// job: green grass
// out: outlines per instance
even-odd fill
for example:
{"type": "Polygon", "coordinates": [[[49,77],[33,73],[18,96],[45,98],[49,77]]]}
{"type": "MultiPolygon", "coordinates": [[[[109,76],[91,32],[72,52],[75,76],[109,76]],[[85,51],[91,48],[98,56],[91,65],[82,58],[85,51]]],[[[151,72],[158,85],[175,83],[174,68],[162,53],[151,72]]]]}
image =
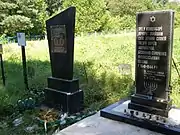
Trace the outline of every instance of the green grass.
{"type": "MultiPolygon", "coordinates": [[[[74,78],[79,78],[80,82],[80,87],[85,93],[85,106],[90,107],[94,109],[99,109],[117,101],[120,99],[125,98],[132,94],[134,90],[133,87],[134,78],[135,50],[135,33],[131,32],[133,33],[110,35],[92,35],[80,37],[76,37],[75,42],[75,51],[74,74],[74,78]],[[132,69],[132,73],[128,75],[121,75],[117,67],[121,64],[130,64],[132,69]]],[[[20,47],[15,44],[10,44],[8,45],[4,45],[4,55],[6,78],[6,87],[3,87],[1,81],[0,90],[0,119],[6,112],[10,113],[14,111],[12,105],[16,103],[18,99],[22,99],[29,96],[29,91],[25,91],[22,72],[21,51],[20,47]]],[[[31,90],[42,91],[47,85],[47,77],[51,76],[51,72],[49,58],[48,48],[47,41],[32,41],[27,43],[26,51],[27,59],[27,65],[29,70],[28,72],[29,86],[31,90]]],[[[180,84],[179,77],[173,65],[172,67],[172,79],[171,83],[173,87],[171,96],[174,104],[180,107],[180,97],[179,90],[180,84]]],[[[174,42],[173,57],[177,64],[179,71],[180,69],[180,29],[176,29],[174,36],[174,42]]]]}
{"type": "MultiPolygon", "coordinates": [[[[80,37],[76,39],[75,58],[79,63],[85,62],[86,63],[90,62],[91,64],[91,68],[89,68],[94,75],[96,79],[99,83],[100,88],[98,87],[94,87],[92,91],[92,93],[96,91],[98,91],[98,89],[102,89],[103,92],[102,96],[103,95],[107,94],[105,98],[108,104],[112,103],[116,101],[120,98],[123,98],[129,95],[130,92],[129,89],[132,84],[132,80],[134,80],[135,76],[134,68],[135,62],[135,33],[128,33],[130,34],[114,35],[109,35],[80,37]],[[132,68],[132,75],[127,77],[122,76],[118,71],[118,65],[123,63],[127,64],[131,64],[132,68]],[[100,83],[103,82],[101,76],[105,80],[105,84],[100,83]],[[102,75],[106,74],[104,77],[102,75]]],[[[172,90],[171,98],[172,98],[175,105],[180,107],[180,103],[179,98],[180,98],[179,89],[180,84],[179,77],[173,65],[172,67],[172,71],[171,84],[173,89],[172,90]]],[[[174,58],[179,70],[180,70],[180,46],[179,48],[180,40],[180,29],[176,29],[174,33],[174,39],[173,58],[174,58]]]]}
{"type": "MultiPolygon", "coordinates": [[[[85,106],[88,107],[90,106],[96,109],[102,108],[106,105],[128,96],[133,82],[131,75],[127,76],[121,76],[118,70],[118,65],[122,63],[127,63],[132,64],[132,69],[134,69],[133,64],[133,57],[134,47],[133,34],[130,34],[124,37],[122,33],[121,35],[92,36],[78,37],[76,38],[75,49],[74,76],[76,78],[80,78],[80,87],[84,90],[85,94],[85,106]]],[[[22,72],[21,52],[21,48],[15,44],[10,44],[8,45],[4,45],[4,55],[6,78],[6,84],[7,84],[5,88],[0,89],[2,95],[0,99],[7,103],[0,102],[1,109],[0,113],[5,108],[7,104],[13,104],[17,102],[17,100],[26,97],[30,91],[25,91],[22,72]]],[[[32,41],[27,43],[26,51],[27,59],[27,65],[28,69],[34,69],[34,73],[29,72],[28,70],[29,87],[36,90],[40,91],[44,89],[47,85],[47,79],[51,74],[50,64],[49,59],[48,46],[46,41],[32,41]]]]}
{"type": "MultiPolygon", "coordinates": [[[[80,79],[80,87],[84,90],[85,94],[85,104],[88,108],[90,105],[94,105],[98,109],[108,104],[112,103],[128,96],[132,93],[132,86],[134,78],[135,50],[135,33],[131,32],[126,34],[106,35],[92,35],[80,37],[76,37],[75,42],[75,52],[74,73],[74,77],[80,79]],[[119,64],[131,64],[132,68],[132,72],[130,75],[126,76],[120,74],[118,68],[119,64]]],[[[28,94],[28,91],[25,91],[22,72],[21,53],[20,47],[15,44],[11,44],[7,45],[4,45],[4,55],[6,78],[6,87],[1,86],[0,91],[0,100],[4,102],[0,103],[0,106],[5,106],[5,102],[10,103],[16,103],[18,98],[24,97],[24,95],[28,94]]],[[[28,71],[29,87],[40,91],[44,89],[47,85],[47,77],[51,75],[51,71],[50,67],[48,49],[47,41],[31,41],[27,43],[26,51],[27,59],[27,63],[28,69],[34,69],[28,71]],[[33,71],[35,73],[30,73],[33,71]]],[[[180,106],[179,96],[179,82],[177,73],[174,67],[172,69],[172,82],[173,90],[172,97],[176,105],[180,106]]],[[[174,42],[173,57],[177,63],[179,68],[180,54],[180,49],[178,45],[180,44],[180,28],[175,30],[174,42]]]]}

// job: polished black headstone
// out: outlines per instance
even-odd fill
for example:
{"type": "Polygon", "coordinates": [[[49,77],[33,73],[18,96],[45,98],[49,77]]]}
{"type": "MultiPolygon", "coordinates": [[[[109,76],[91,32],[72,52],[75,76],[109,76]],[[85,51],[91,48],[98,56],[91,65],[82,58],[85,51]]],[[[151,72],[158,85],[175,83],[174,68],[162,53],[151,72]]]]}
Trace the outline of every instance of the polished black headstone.
{"type": "Polygon", "coordinates": [[[173,33],[173,28],[174,12],[170,11],[163,11],[159,12],[152,12],[138,13],[137,16],[137,20],[136,47],[136,94],[148,95],[152,95],[154,97],[163,99],[168,100],[168,92],[170,84],[171,64],[172,51],[173,33]]]}
{"type": "Polygon", "coordinates": [[[71,7],[50,19],[46,21],[47,31],[47,35],[49,47],[50,58],[51,62],[52,76],[56,78],[60,78],[64,79],[69,80],[73,79],[73,70],[74,50],[74,39],[75,19],[75,8],[73,7],[71,7]]]}
{"type": "Polygon", "coordinates": [[[73,78],[73,74],[74,54],[74,41],[75,19],[75,14],[76,10],[75,7],[70,7],[59,14],[53,17],[46,21],[47,36],[48,38],[49,50],[51,65],[52,76],[48,78],[48,88],[45,89],[45,99],[46,97],[45,103],[50,106],[52,107],[56,107],[63,110],[65,112],[74,113],[79,111],[83,109],[83,91],[79,89],[79,80],[73,78]]]}
{"type": "Polygon", "coordinates": [[[174,30],[173,26],[174,20],[174,11],[155,11],[153,12],[143,12],[137,14],[136,37],[136,76],[135,80],[136,84],[136,94],[132,95],[131,102],[129,105],[129,109],[135,109],[143,111],[150,113],[157,114],[168,117],[168,112],[171,107],[171,101],[169,97],[170,89],[171,66],[172,56],[173,31],[174,30]]]}
{"type": "Polygon", "coordinates": [[[131,100],[127,102],[122,100],[105,108],[100,111],[100,115],[103,117],[118,121],[124,122],[165,134],[169,135],[171,134],[176,135],[180,135],[180,127],[172,125],[167,125],[166,120],[170,120],[172,117],[168,117],[170,108],[172,110],[172,100],[170,99],[171,85],[170,87],[171,69],[172,52],[173,36],[173,32],[174,16],[174,12],[170,10],[166,11],[157,11],[137,13],[137,19],[136,42],[136,68],[135,70],[136,74],[135,81],[136,89],[135,94],[131,96],[131,100]],[[152,119],[152,115],[156,117],[156,120],[152,119]],[[139,113],[143,114],[142,117],[139,117],[139,113]],[[162,118],[163,122],[159,119],[162,118]],[[123,111],[120,109],[126,109],[123,111]],[[121,104],[121,108],[119,107],[121,104]]]}

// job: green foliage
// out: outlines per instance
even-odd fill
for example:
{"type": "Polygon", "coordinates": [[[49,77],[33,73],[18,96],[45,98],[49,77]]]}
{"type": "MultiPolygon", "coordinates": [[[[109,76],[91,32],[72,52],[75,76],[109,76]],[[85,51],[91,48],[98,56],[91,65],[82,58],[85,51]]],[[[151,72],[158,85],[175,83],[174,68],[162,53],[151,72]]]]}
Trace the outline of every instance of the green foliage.
{"type": "Polygon", "coordinates": [[[136,19],[136,13],[141,11],[154,10],[159,5],[154,5],[151,0],[133,0],[133,3],[132,0],[112,0],[110,1],[106,0],[107,8],[110,14],[109,15],[109,19],[107,22],[107,23],[104,28],[105,32],[106,31],[112,32],[119,33],[117,32],[126,29],[135,29],[136,19]]]}
{"type": "Polygon", "coordinates": [[[63,8],[62,7],[62,0],[45,0],[45,1],[47,4],[47,8],[46,9],[50,17],[51,16],[56,12],[60,10],[59,9],[63,8]]]}
{"type": "Polygon", "coordinates": [[[6,44],[7,43],[7,39],[5,38],[5,34],[4,34],[0,36],[0,44],[6,44]]]}
{"type": "Polygon", "coordinates": [[[180,12],[176,12],[175,15],[175,28],[179,28],[180,26],[180,12]]]}
{"type": "Polygon", "coordinates": [[[110,1],[106,0],[107,6],[108,11],[110,12],[107,23],[105,24],[104,29],[106,31],[113,32],[117,32],[124,29],[134,29],[135,31],[136,18],[136,14],[137,12],[146,11],[160,10],[171,9],[175,11],[175,28],[179,27],[180,25],[180,6],[176,3],[170,3],[164,2],[167,4],[163,5],[161,1],[157,1],[153,3],[152,0],[133,0],[133,3],[132,0],[112,0],[110,1]]]}
{"type": "Polygon", "coordinates": [[[112,1],[107,0],[107,5],[109,10],[113,16],[121,16],[121,17],[125,15],[134,16],[136,15],[136,11],[137,12],[143,11],[150,10],[154,9],[154,4],[153,6],[152,0],[132,0],[134,1],[130,0],[110,0],[112,1]]]}
{"type": "Polygon", "coordinates": [[[2,21],[3,28],[5,29],[4,32],[5,33],[7,34],[11,32],[11,33],[15,33],[19,31],[23,31],[28,30],[34,27],[33,26],[33,25],[30,19],[30,18],[24,16],[18,15],[12,15],[14,16],[9,16],[5,19],[2,21]]]}
{"type": "Polygon", "coordinates": [[[103,29],[106,33],[107,32],[118,33],[118,31],[119,31],[121,27],[120,26],[120,17],[116,16],[118,17],[111,17],[109,14],[108,21],[104,26],[103,29]]]}
{"type": "Polygon", "coordinates": [[[168,5],[167,3],[165,7],[162,8],[167,9],[171,9],[175,11],[175,18],[174,25],[175,23],[175,28],[178,28],[180,25],[180,6],[176,3],[168,3],[168,5]]]}
{"type": "Polygon", "coordinates": [[[123,29],[133,29],[131,28],[135,29],[135,26],[136,20],[135,16],[125,15],[127,16],[122,16],[124,17],[120,18],[120,27],[121,31],[123,29]]]}
{"type": "Polygon", "coordinates": [[[135,29],[135,25],[136,21],[135,23],[136,19],[134,15],[133,17],[131,16],[127,15],[122,17],[117,16],[113,17],[114,16],[110,17],[109,18],[109,19],[105,25],[104,24],[103,31],[104,31],[108,33],[109,32],[114,33],[118,33],[123,30],[125,29],[128,30],[135,29]]]}
{"type": "Polygon", "coordinates": [[[82,33],[105,32],[118,33],[122,30],[127,29],[135,29],[136,14],[137,12],[158,10],[171,9],[175,10],[175,26],[176,28],[180,26],[180,6],[176,3],[168,3],[166,0],[163,4],[161,0],[128,0],[68,0],[0,0],[0,34],[13,35],[17,32],[22,31],[28,34],[41,34],[45,33],[45,21],[50,17],[71,6],[75,6],[77,10],[76,15],[76,26],[75,31],[77,35],[82,33]]]}
{"type": "Polygon", "coordinates": [[[45,29],[46,11],[46,5],[44,1],[45,0],[16,0],[12,1],[6,0],[2,0],[4,1],[0,1],[0,25],[0,34],[14,35],[19,31],[23,31],[27,33],[28,34],[40,34],[44,33],[45,29]]]}
{"type": "Polygon", "coordinates": [[[106,21],[106,6],[104,0],[71,0],[67,0],[63,2],[63,7],[66,8],[70,6],[75,6],[77,10],[76,17],[76,33],[78,34],[82,32],[89,32],[100,31],[106,21]]]}

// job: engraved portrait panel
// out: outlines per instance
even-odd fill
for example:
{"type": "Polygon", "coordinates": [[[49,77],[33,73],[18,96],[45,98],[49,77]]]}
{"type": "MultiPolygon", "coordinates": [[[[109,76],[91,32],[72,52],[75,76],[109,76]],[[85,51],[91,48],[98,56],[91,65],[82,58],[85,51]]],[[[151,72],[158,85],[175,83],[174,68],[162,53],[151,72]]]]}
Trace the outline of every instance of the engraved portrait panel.
{"type": "Polygon", "coordinates": [[[54,26],[50,26],[51,34],[51,52],[54,53],[67,53],[67,49],[66,34],[66,30],[65,25],[56,25],[54,26]]]}

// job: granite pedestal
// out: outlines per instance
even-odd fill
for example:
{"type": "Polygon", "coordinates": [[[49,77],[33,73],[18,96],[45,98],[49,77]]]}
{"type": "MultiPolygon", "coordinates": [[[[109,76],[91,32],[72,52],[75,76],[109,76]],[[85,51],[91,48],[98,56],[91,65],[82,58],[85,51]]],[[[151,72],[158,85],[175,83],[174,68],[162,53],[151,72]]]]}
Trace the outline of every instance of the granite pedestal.
{"type": "Polygon", "coordinates": [[[168,135],[179,135],[180,133],[180,109],[176,108],[171,108],[169,112],[168,113],[168,117],[164,117],[159,115],[156,115],[145,112],[140,111],[131,109],[128,109],[128,104],[132,101],[128,100],[123,100],[119,102],[118,102],[107,107],[101,110],[100,113],[101,116],[107,118],[117,121],[119,121],[134,125],[140,127],[154,131],[168,135]]]}

